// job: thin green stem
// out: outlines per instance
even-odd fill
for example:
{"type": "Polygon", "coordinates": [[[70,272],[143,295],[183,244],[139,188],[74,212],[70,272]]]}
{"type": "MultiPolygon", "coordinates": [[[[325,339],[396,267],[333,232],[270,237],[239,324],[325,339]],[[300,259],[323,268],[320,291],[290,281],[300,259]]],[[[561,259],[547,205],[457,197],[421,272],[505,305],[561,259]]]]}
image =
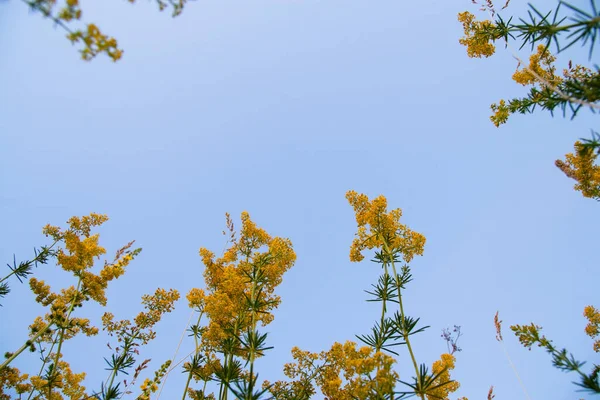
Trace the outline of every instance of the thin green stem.
{"type": "Polygon", "coordinates": [[[182,399],[183,400],[185,400],[187,392],[192,376],[192,371],[190,371],[187,378],[183,394],[182,399]]]}
{"type": "MultiPolygon", "coordinates": [[[[184,388],[182,400],[186,400],[185,399],[193,373],[193,369],[196,365],[192,365],[188,374],[187,380],[184,388]]],[[[195,350],[194,354],[197,355],[198,353],[199,347],[198,338],[196,334],[194,334],[195,346],[195,350]]],[[[196,326],[199,326],[203,313],[199,313],[199,314],[196,326]]]]}
{"type": "MultiPolygon", "coordinates": [[[[67,328],[62,326],[60,329],[58,341],[58,346],[57,350],[55,354],[54,363],[54,367],[55,375],[59,374],[59,366],[58,364],[60,359],[61,353],[60,353],[64,339],[64,334],[67,328]]],[[[79,275],[78,280],[76,291],[70,303],[70,306],[67,312],[65,320],[65,324],[68,324],[70,316],[74,309],[76,304],[77,298],[80,292],[82,281],[82,275],[79,275]]],[[[50,398],[51,396],[51,388],[49,388],[50,392],[50,398]]]]}
{"type": "Polygon", "coordinates": [[[257,274],[259,270],[260,266],[253,266],[252,282],[251,297],[251,310],[252,314],[251,319],[252,344],[249,350],[250,373],[248,385],[248,392],[251,396],[253,392],[254,388],[254,377],[253,372],[254,368],[256,337],[256,332],[257,320],[256,316],[257,312],[256,308],[257,298],[257,274]]]}
{"type": "Polygon", "coordinates": [[[0,365],[0,369],[1,369],[7,366],[26,349],[30,347],[31,344],[35,342],[38,338],[48,331],[53,324],[54,326],[54,322],[51,322],[44,328],[39,331],[33,337],[29,339],[15,352],[0,365]]]}
{"type": "MultiPolygon", "coordinates": [[[[387,293],[387,285],[389,273],[388,271],[388,267],[386,263],[384,263],[384,282],[386,286],[384,288],[386,292],[386,297],[382,299],[382,311],[380,321],[380,330],[382,334],[383,332],[385,320],[385,315],[387,311],[386,303],[387,293]]],[[[376,352],[379,352],[381,349],[378,344],[378,347],[376,348],[376,352]]],[[[379,368],[378,366],[378,370],[379,372],[379,368]]]]}
{"type": "Polygon", "coordinates": [[[40,5],[35,2],[26,0],[23,0],[23,2],[29,5],[33,10],[37,10],[38,11],[47,18],[51,19],[54,23],[60,26],[64,29],[69,33],[73,33],[73,32],[62,20],[57,17],[53,15],[52,16],[51,10],[47,10],[40,7],[40,5]]]}
{"type": "MultiPolygon", "coordinates": [[[[387,294],[387,285],[389,273],[388,271],[388,267],[386,263],[384,263],[384,278],[383,282],[385,283],[384,289],[386,294],[382,299],[382,308],[380,322],[380,334],[383,335],[385,327],[385,315],[387,310],[386,306],[387,294]]],[[[378,342],[375,349],[376,353],[381,352],[381,347],[378,342]]],[[[377,374],[378,376],[381,369],[379,363],[377,366],[377,374]]],[[[380,391],[377,386],[377,394],[380,395],[380,391]]]]}
{"type": "MultiPolygon", "coordinates": [[[[41,376],[53,350],[57,342],[56,339],[53,339],[50,348],[48,352],[48,356],[43,356],[43,362],[41,366],[37,375],[41,376]]],[[[36,389],[32,388],[27,399],[27,400],[31,399],[36,389]]],[[[58,331],[57,333],[57,338],[58,336],[58,331]]]]}
{"type": "MultiPolygon", "coordinates": [[[[396,287],[398,295],[398,300],[400,312],[400,317],[404,320],[405,316],[402,298],[401,289],[401,285],[398,279],[398,275],[392,253],[385,239],[383,241],[383,245],[386,255],[390,257],[390,265],[392,266],[392,270],[394,274],[394,278],[396,283],[396,287]]],[[[404,329],[402,332],[403,338],[406,343],[415,371],[417,378],[420,375],[418,366],[412,347],[408,333],[404,329]]],[[[425,396],[421,392],[420,396],[422,400],[425,400],[425,396]]]]}
{"type": "MultiPolygon", "coordinates": [[[[59,241],[60,240],[56,240],[50,247],[44,248],[42,246],[42,251],[39,252],[34,259],[25,262],[25,264],[31,265],[42,261],[41,257],[45,255],[45,253],[52,249],[59,241]]],[[[0,283],[2,283],[13,275],[17,274],[20,272],[18,267],[13,269],[10,273],[0,280],[0,283]]],[[[35,252],[35,247],[34,250],[35,252]]]]}

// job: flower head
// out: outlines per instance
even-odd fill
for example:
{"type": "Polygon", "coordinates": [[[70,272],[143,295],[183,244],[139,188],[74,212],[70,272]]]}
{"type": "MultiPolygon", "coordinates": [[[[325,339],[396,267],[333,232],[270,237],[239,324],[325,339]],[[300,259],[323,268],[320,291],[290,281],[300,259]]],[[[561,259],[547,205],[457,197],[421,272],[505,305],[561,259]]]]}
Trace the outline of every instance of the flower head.
{"type": "Polygon", "coordinates": [[[379,248],[391,255],[400,253],[406,262],[410,262],[415,255],[422,255],[426,239],[423,235],[412,230],[399,222],[403,212],[398,208],[387,212],[387,199],[382,195],[370,201],[368,196],[350,190],[345,196],[354,209],[358,228],[355,238],[351,246],[350,255],[351,261],[358,262],[364,258],[362,252],[366,249],[379,248]]]}

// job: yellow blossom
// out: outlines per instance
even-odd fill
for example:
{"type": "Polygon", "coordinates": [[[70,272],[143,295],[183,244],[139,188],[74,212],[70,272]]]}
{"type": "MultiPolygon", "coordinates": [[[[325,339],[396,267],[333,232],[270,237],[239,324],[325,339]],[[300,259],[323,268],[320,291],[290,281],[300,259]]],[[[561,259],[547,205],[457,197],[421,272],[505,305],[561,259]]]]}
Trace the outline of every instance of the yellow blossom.
{"type": "Polygon", "coordinates": [[[563,171],[563,173],[577,182],[574,187],[575,190],[579,191],[586,197],[600,200],[600,166],[594,164],[598,156],[593,150],[585,148],[581,142],[577,141],[575,144],[575,151],[566,155],[565,162],[557,159],[556,166],[563,171]]]}
{"type": "Polygon", "coordinates": [[[242,225],[238,239],[234,235],[232,220],[227,215],[227,227],[231,234],[229,240],[231,245],[224,252],[223,257],[217,258],[209,249],[201,248],[199,252],[205,267],[204,274],[207,292],[200,293],[197,288],[187,295],[191,306],[198,306],[202,300],[202,308],[209,320],[207,328],[203,334],[203,338],[217,348],[222,341],[233,334],[244,331],[259,320],[264,326],[273,320],[272,310],[280,304],[280,298],[274,294],[275,288],[281,283],[283,274],[294,264],[296,257],[289,239],[272,237],[263,229],[258,227],[251,219],[247,212],[242,212],[241,217],[242,225]],[[250,310],[249,300],[262,305],[260,310],[250,310]]]}
{"type": "Polygon", "coordinates": [[[204,308],[205,297],[206,297],[205,293],[202,289],[195,288],[191,289],[186,297],[190,306],[188,307],[197,309],[197,311],[202,312],[204,308]]]}
{"type": "Polygon", "coordinates": [[[493,41],[500,38],[492,36],[491,32],[495,25],[488,20],[482,21],[476,21],[474,15],[468,12],[458,13],[458,19],[463,25],[464,32],[465,36],[459,40],[459,43],[467,47],[467,52],[469,57],[474,58],[488,57],[494,54],[495,48],[493,41]]]}
{"type": "Polygon", "coordinates": [[[386,395],[393,393],[398,374],[391,369],[396,360],[381,352],[375,352],[372,348],[365,346],[358,349],[356,343],[349,341],[343,344],[334,342],[330,350],[316,354],[294,348],[291,353],[296,363],[285,364],[284,372],[287,377],[297,380],[288,384],[281,382],[277,383],[278,391],[288,390],[308,394],[315,392],[309,378],[313,376],[315,382],[325,396],[331,399],[341,400],[382,398],[386,395]]]}
{"type": "Polygon", "coordinates": [[[493,116],[490,116],[490,120],[493,122],[496,127],[498,127],[502,124],[506,123],[511,112],[508,106],[504,100],[500,100],[498,104],[494,103],[490,107],[493,112],[493,116]]]}
{"type": "Polygon", "coordinates": [[[516,71],[512,77],[514,81],[524,86],[531,85],[535,83],[540,83],[544,84],[548,83],[555,86],[559,84],[563,79],[559,76],[555,75],[555,68],[553,64],[555,60],[555,58],[546,47],[544,44],[538,45],[536,53],[532,54],[530,57],[528,66],[516,71]],[[539,77],[544,81],[540,81],[539,77]]]}
{"type": "Polygon", "coordinates": [[[587,326],[585,328],[585,333],[591,338],[595,340],[593,344],[593,348],[595,352],[600,352],[600,339],[596,339],[600,335],[600,311],[592,306],[590,305],[585,307],[584,311],[584,315],[588,322],[587,326]]]}
{"type": "Polygon", "coordinates": [[[28,392],[32,390],[33,386],[29,383],[27,383],[29,376],[28,374],[21,374],[19,369],[8,366],[0,369],[0,400],[11,400],[11,397],[7,394],[4,393],[3,388],[12,388],[19,394],[23,394],[28,392]]]}
{"type": "Polygon", "coordinates": [[[450,354],[442,354],[440,360],[434,362],[432,368],[432,374],[437,377],[431,384],[432,389],[426,391],[426,393],[428,400],[432,400],[449,399],[448,395],[458,390],[460,385],[457,381],[452,381],[450,377],[450,371],[454,369],[455,365],[455,357],[450,354]]]}
{"type": "Polygon", "coordinates": [[[415,255],[422,255],[426,238],[419,233],[410,230],[407,226],[400,223],[402,212],[399,208],[387,212],[387,201],[384,196],[380,196],[370,201],[366,195],[357,193],[353,191],[348,191],[346,197],[350,204],[354,208],[358,229],[350,250],[350,261],[359,262],[364,258],[362,251],[375,248],[383,249],[390,254],[400,253],[406,262],[410,262],[415,255]]]}

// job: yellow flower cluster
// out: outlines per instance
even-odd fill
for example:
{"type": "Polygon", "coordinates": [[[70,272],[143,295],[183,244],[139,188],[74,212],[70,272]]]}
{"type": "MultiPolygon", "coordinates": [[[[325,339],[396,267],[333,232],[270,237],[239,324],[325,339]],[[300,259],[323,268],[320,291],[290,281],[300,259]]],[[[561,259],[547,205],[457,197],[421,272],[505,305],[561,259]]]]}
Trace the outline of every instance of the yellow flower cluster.
{"type": "Polygon", "coordinates": [[[167,360],[155,373],[153,381],[147,378],[142,384],[140,388],[143,392],[138,396],[137,400],[150,400],[150,394],[155,393],[158,389],[162,379],[166,374],[171,364],[171,360],[167,360]]]}
{"type": "Polygon", "coordinates": [[[8,394],[4,392],[4,388],[10,389],[14,389],[17,394],[21,395],[30,392],[33,388],[31,384],[27,382],[29,375],[27,374],[21,374],[19,370],[15,368],[7,366],[7,367],[0,368],[0,400],[12,400],[12,397],[8,394]]]}
{"type": "Polygon", "coordinates": [[[196,310],[197,312],[204,313],[204,304],[206,296],[204,290],[197,288],[192,288],[185,298],[188,300],[189,307],[196,310]]]}
{"type": "Polygon", "coordinates": [[[98,55],[98,54],[105,53],[115,62],[119,60],[122,56],[123,52],[118,46],[116,39],[103,34],[95,24],[88,24],[86,30],[77,30],[69,33],[67,37],[72,43],[83,42],[84,48],[80,51],[83,60],[89,61],[98,55]]]}
{"type": "Polygon", "coordinates": [[[584,315],[588,322],[587,326],[585,327],[585,331],[588,336],[595,340],[593,346],[594,352],[600,352],[600,339],[596,339],[600,334],[600,311],[592,306],[590,305],[584,308],[584,315]]]}
{"type": "Polygon", "coordinates": [[[358,262],[364,259],[362,252],[366,249],[381,248],[388,254],[393,254],[400,252],[406,262],[410,262],[414,256],[423,254],[426,239],[423,235],[412,230],[399,222],[403,212],[398,208],[387,212],[387,201],[384,196],[380,196],[370,201],[366,195],[357,193],[353,191],[347,191],[346,198],[354,209],[358,230],[351,246],[350,255],[350,261],[358,262]]]}
{"type": "Polygon", "coordinates": [[[77,374],[72,372],[70,365],[66,362],[61,360],[58,364],[58,368],[54,370],[56,373],[52,376],[33,376],[30,378],[31,386],[30,390],[32,389],[39,392],[42,396],[35,396],[34,399],[64,400],[65,398],[73,400],[82,400],[90,397],[85,394],[85,387],[81,384],[85,378],[86,374],[82,373],[77,374]]]}
{"type": "Polygon", "coordinates": [[[33,9],[39,11],[46,17],[51,19],[57,24],[65,28],[68,32],[67,37],[72,43],[83,42],[84,46],[80,51],[81,55],[84,60],[90,60],[101,53],[106,53],[114,62],[121,58],[123,52],[118,47],[116,40],[102,33],[96,25],[92,24],[88,24],[85,30],[72,30],[67,26],[74,21],[81,20],[82,14],[82,10],[78,0],[65,0],[64,6],[57,11],[55,11],[57,0],[37,0],[30,3],[33,9]]]}
{"type": "Polygon", "coordinates": [[[511,111],[507,104],[505,100],[501,99],[498,104],[494,103],[490,107],[493,113],[490,117],[490,119],[495,126],[498,127],[502,124],[506,123],[511,113],[511,111]]]}
{"type": "Polygon", "coordinates": [[[155,291],[154,295],[146,295],[142,296],[142,303],[148,311],[144,312],[141,312],[134,320],[137,326],[141,329],[151,328],[157,323],[159,322],[163,314],[170,312],[174,309],[174,304],[180,297],[178,290],[170,289],[169,291],[160,288],[155,291]]]}
{"type": "Polygon", "coordinates": [[[66,22],[69,22],[74,19],[78,21],[81,17],[82,13],[78,0],[66,0],[66,5],[59,11],[58,15],[58,19],[62,20],[66,22]]]}
{"type": "Polygon", "coordinates": [[[256,317],[265,325],[272,321],[273,316],[270,312],[280,304],[280,298],[274,294],[274,290],[282,281],[283,274],[294,264],[296,257],[289,240],[277,237],[273,238],[263,229],[256,226],[246,211],[241,214],[242,228],[238,240],[232,234],[231,245],[224,253],[222,257],[215,259],[214,253],[202,247],[199,252],[205,267],[204,275],[207,289],[207,293],[199,289],[192,289],[187,296],[190,307],[205,312],[209,320],[208,326],[203,336],[205,340],[215,346],[221,341],[231,335],[231,329],[240,332],[250,327],[252,313],[248,310],[247,299],[252,297],[252,286],[256,287],[256,301],[265,305],[256,317]]]}
{"type": "Polygon", "coordinates": [[[52,292],[50,286],[46,284],[43,280],[39,280],[32,276],[29,280],[29,284],[32,291],[36,296],[36,302],[44,306],[47,306],[53,303],[56,299],[58,295],[52,292]]]}
{"type": "Polygon", "coordinates": [[[349,341],[343,344],[335,342],[330,350],[317,354],[294,348],[292,352],[295,363],[286,364],[283,371],[287,377],[297,380],[290,382],[276,382],[271,390],[272,394],[279,393],[280,398],[292,398],[289,393],[301,393],[307,397],[314,393],[314,389],[311,383],[313,379],[325,396],[331,399],[341,400],[382,398],[386,395],[393,393],[395,384],[399,376],[391,367],[396,361],[391,357],[381,352],[375,352],[372,348],[365,346],[358,349],[356,343],[349,341]]]}
{"type": "Polygon", "coordinates": [[[432,368],[432,372],[434,376],[438,375],[431,385],[431,389],[426,392],[427,400],[433,400],[448,399],[448,395],[458,390],[460,385],[457,381],[452,381],[450,377],[450,372],[455,366],[455,357],[450,354],[442,354],[440,360],[434,361],[432,368]]]}
{"type": "MultiPolygon", "coordinates": [[[[592,72],[587,68],[580,65],[573,66],[569,63],[569,68],[563,70],[563,76],[557,75],[554,63],[556,59],[545,45],[538,45],[535,53],[530,56],[528,65],[521,68],[521,64],[519,64],[512,77],[514,81],[524,86],[534,86],[531,91],[528,98],[522,99],[513,99],[508,102],[501,100],[497,103],[491,104],[492,115],[489,117],[493,124],[497,127],[505,123],[510,115],[516,112],[524,112],[525,109],[530,109],[537,104],[542,104],[542,108],[546,108],[544,101],[547,100],[546,88],[563,90],[566,84],[568,87],[569,82],[591,82],[596,78],[592,72]]],[[[590,93],[585,95],[593,96],[587,100],[592,102],[599,99],[590,93]]]]}
{"type": "Polygon", "coordinates": [[[495,47],[492,42],[499,37],[494,37],[490,34],[491,30],[495,25],[488,20],[482,21],[476,21],[474,15],[466,11],[458,14],[458,19],[463,25],[465,37],[458,40],[460,44],[467,47],[467,52],[469,57],[474,58],[489,57],[495,53],[495,47]]]}
{"type": "Polygon", "coordinates": [[[536,53],[532,54],[530,57],[528,66],[524,67],[520,70],[517,67],[517,71],[513,74],[512,79],[516,82],[524,86],[532,85],[541,81],[535,75],[552,85],[555,86],[562,82],[562,78],[554,73],[556,69],[553,64],[556,58],[552,55],[545,45],[542,44],[538,45],[536,53]]]}
{"type": "Polygon", "coordinates": [[[167,290],[158,288],[153,295],[142,295],[142,303],[147,311],[141,312],[135,317],[133,327],[130,320],[124,320],[114,321],[114,315],[108,312],[103,314],[102,319],[103,329],[111,335],[126,335],[140,341],[143,346],[156,337],[155,333],[152,329],[160,320],[165,313],[171,312],[174,308],[174,304],[180,297],[179,291],[173,289],[167,290]]]}
{"type": "MultiPolygon", "coordinates": [[[[64,340],[69,339],[81,332],[88,336],[93,336],[98,334],[98,329],[90,324],[90,320],[86,318],[70,317],[70,313],[71,305],[81,305],[83,301],[83,297],[79,291],[73,286],[61,290],[60,294],[50,293],[50,287],[43,282],[32,277],[29,282],[32,290],[37,296],[36,301],[45,306],[50,306],[50,312],[43,318],[48,322],[44,322],[42,318],[38,317],[29,327],[32,334],[33,335],[50,325],[54,325],[59,328],[64,329],[64,340]]],[[[50,335],[43,335],[38,340],[50,343],[54,340],[50,335]]]]}
{"type": "Polygon", "coordinates": [[[565,162],[557,159],[556,166],[568,176],[576,181],[574,189],[581,192],[584,197],[600,200],[600,166],[594,164],[598,156],[594,151],[585,148],[581,142],[577,141],[575,144],[575,151],[566,155],[565,162]]]}
{"type": "Polygon", "coordinates": [[[378,398],[393,392],[396,381],[399,377],[397,373],[391,369],[395,362],[393,358],[381,352],[374,352],[372,348],[364,346],[359,349],[356,348],[356,343],[349,341],[344,344],[335,343],[330,350],[322,355],[326,365],[317,381],[320,385],[323,394],[330,398],[344,400],[378,398]]]}
{"type": "MultiPolygon", "coordinates": [[[[73,217],[68,220],[69,228],[63,231],[58,227],[48,225],[44,227],[43,232],[46,236],[51,236],[54,240],[64,242],[66,248],[57,250],[57,263],[64,270],[72,273],[81,279],[80,293],[85,297],[77,300],[92,299],[105,306],[106,304],[105,292],[108,282],[121,276],[124,272],[127,265],[140,253],[141,249],[131,250],[132,242],[118,250],[113,263],[106,263],[98,276],[89,270],[94,266],[94,259],[106,253],[106,249],[99,245],[99,234],[91,234],[92,228],[101,225],[108,220],[107,216],[93,213],[88,216],[78,217],[73,217]]],[[[31,279],[30,286],[38,301],[43,305],[47,305],[56,300],[57,295],[51,292],[49,287],[44,282],[31,279]]],[[[66,303],[72,302],[73,298],[65,298],[66,303]]]]}

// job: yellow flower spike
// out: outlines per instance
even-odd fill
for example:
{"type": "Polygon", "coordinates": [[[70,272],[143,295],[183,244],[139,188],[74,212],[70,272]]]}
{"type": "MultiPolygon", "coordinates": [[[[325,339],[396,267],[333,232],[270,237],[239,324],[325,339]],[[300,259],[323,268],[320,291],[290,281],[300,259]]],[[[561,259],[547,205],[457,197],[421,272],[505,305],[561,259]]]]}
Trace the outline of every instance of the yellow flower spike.
{"type": "MultiPolygon", "coordinates": [[[[0,388],[7,388],[13,388],[19,394],[23,394],[30,391],[34,388],[30,383],[26,383],[30,375],[20,373],[19,369],[11,367],[6,367],[1,369],[0,370],[0,388]]],[[[0,397],[1,399],[4,392],[0,389],[0,397]]],[[[7,400],[10,398],[6,397],[7,400]]]]}
{"type": "Polygon", "coordinates": [[[574,187],[574,189],[581,192],[584,197],[600,200],[600,166],[595,164],[598,154],[591,150],[585,148],[581,142],[577,141],[575,144],[575,151],[566,155],[565,162],[557,160],[555,164],[563,173],[577,182],[574,187]]]}
{"type": "Polygon", "coordinates": [[[459,40],[460,44],[467,47],[467,53],[469,57],[474,58],[489,57],[495,53],[495,48],[494,44],[489,42],[500,38],[489,37],[491,36],[485,32],[496,26],[488,20],[482,21],[476,21],[474,15],[468,12],[458,13],[458,19],[463,25],[464,32],[465,36],[459,40]]]}
{"type": "MultiPolygon", "coordinates": [[[[228,238],[229,248],[225,250],[223,256],[215,259],[215,254],[202,247],[199,252],[205,267],[204,274],[207,290],[203,298],[203,310],[207,315],[209,323],[203,337],[210,345],[218,347],[220,342],[231,334],[231,328],[240,333],[259,321],[265,326],[273,320],[272,310],[280,304],[280,298],[274,294],[275,288],[281,283],[283,274],[294,264],[296,257],[289,239],[272,237],[263,229],[258,227],[251,219],[247,212],[243,212],[241,216],[242,224],[239,236],[236,240],[230,217],[227,216],[227,230],[231,233],[228,238]],[[248,309],[248,298],[252,297],[253,293],[258,293],[259,298],[253,299],[259,304],[265,304],[259,312],[248,309]]],[[[195,291],[188,294],[189,305],[196,304],[199,300],[200,293],[195,291]]]]}
{"type": "Polygon", "coordinates": [[[406,262],[410,262],[415,255],[423,255],[426,238],[422,235],[411,230],[399,222],[403,212],[399,209],[387,211],[387,201],[384,196],[380,196],[370,201],[366,195],[357,193],[349,190],[346,195],[347,200],[354,209],[357,225],[357,232],[351,246],[350,253],[350,261],[359,262],[365,257],[361,253],[366,249],[389,247],[390,252],[400,252],[406,262]]]}
{"type": "Polygon", "coordinates": [[[556,75],[555,74],[555,68],[553,64],[556,58],[552,55],[545,45],[539,44],[536,52],[530,56],[530,61],[528,66],[516,71],[512,77],[514,81],[524,86],[532,85],[535,83],[539,83],[539,79],[535,75],[541,78],[548,83],[555,85],[562,83],[562,78],[556,75]]]}
{"type": "Polygon", "coordinates": [[[393,392],[394,385],[398,377],[397,373],[392,370],[392,365],[396,362],[393,358],[380,352],[374,353],[372,348],[364,346],[358,349],[356,343],[349,341],[343,344],[335,342],[329,351],[322,352],[318,355],[293,348],[292,354],[297,363],[286,366],[285,374],[293,379],[299,376],[310,376],[315,365],[317,358],[322,364],[317,370],[316,382],[325,396],[332,399],[364,399],[375,398],[382,394],[389,394],[393,392]]]}
{"type": "MultiPolygon", "coordinates": [[[[585,328],[585,332],[590,338],[594,339],[600,336],[600,311],[592,306],[590,305],[585,307],[584,312],[584,317],[589,321],[585,328]]],[[[593,348],[595,352],[600,352],[600,339],[596,339],[593,344],[593,348]]]]}
{"type": "Polygon", "coordinates": [[[450,354],[442,354],[440,360],[434,362],[432,368],[432,374],[435,375],[439,374],[439,376],[435,379],[431,386],[435,389],[428,390],[426,393],[428,400],[448,399],[448,395],[458,390],[460,385],[457,381],[452,381],[450,377],[450,371],[454,369],[455,365],[455,357],[450,354]]]}
{"type": "Polygon", "coordinates": [[[200,312],[203,312],[204,309],[205,299],[206,296],[204,290],[196,288],[191,289],[186,297],[188,301],[189,307],[195,309],[200,312]]]}

